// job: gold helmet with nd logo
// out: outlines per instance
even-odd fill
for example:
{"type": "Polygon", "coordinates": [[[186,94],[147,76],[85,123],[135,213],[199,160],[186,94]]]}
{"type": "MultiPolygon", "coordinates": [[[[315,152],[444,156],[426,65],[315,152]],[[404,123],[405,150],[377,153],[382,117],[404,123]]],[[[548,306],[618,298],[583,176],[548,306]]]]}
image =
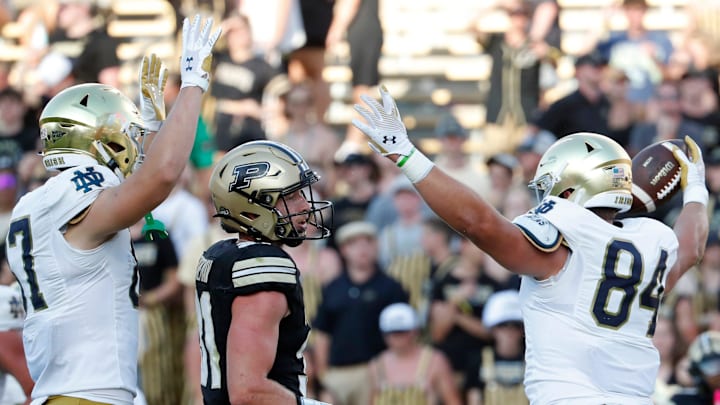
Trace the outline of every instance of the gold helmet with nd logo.
{"type": "Polygon", "coordinates": [[[139,154],[138,138],[144,134],[144,125],[137,108],[131,100],[112,87],[94,83],[73,86],[62,91],[52,99],[43,110],[39,120],[41,133],[43,163],[47,170],[57,170],[82,165],[99,163],[110,168],[122,179],[132,173],[139,154]]]}
{"type": "Polygon", "coordinates": [[[566,136],[558,140],[545,152],[540,161],[534,179],[530,182],[529,187],[536,190],[539,198],[554,196],[564,198],[586,208],[600,207],[617,209],[620,213],[629,210],[632,204],[632,186],[631,159],[625,150],[613,140],[605,136],[587,132],[582,132],[566,136]]]}
{"type": "Polygon", "coordinates": [[[316,200],[312,187],[319,179],[300,155],[288,146],[272,141],[255,141],[245,143],[229,151],[217,164],[212,174],[209,186],[216,211],[224,229],[229,232],[242,232],[259,241],[279,242],[292,246],[298,246],[305,239],[321,239],[329,236],[331,226],[326,226],[325,220],[332,218],[332,204],[328,201],[316,200]],[[298,191],[302,190],[303,196],[309,205],[309,209],[302,212],[288,212],[285,197],[298,191]],[[300,232],[293,226],[292,218],[300,215],[307,216],[307,223],[311,226],[306,233],[300,232]],[[284,204],[284,214],[279,208],[284,204]]]}

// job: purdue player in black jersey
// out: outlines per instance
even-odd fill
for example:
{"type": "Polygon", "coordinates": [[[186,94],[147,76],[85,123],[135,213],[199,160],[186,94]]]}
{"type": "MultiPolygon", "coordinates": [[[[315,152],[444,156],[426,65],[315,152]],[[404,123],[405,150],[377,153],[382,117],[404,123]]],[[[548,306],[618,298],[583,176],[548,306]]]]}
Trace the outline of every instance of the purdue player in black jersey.
{"type": "Polygon", "coordinates": [[[196,301],[201,350],[201,387],[205,404],[324,404],[305,397],[305,381],[303,351],[310,329],[305,319],[303,297],[297,266],[281,246],[298,246],[303,240],[324,238],[331,234],[323,219],[331,217],[331,202],[315,201],[311,185],[320,180],[299,154],[283,144],[269,141],[253,141],[241,145],[228,152],[215,167],[210,180],[212,199],[223,228],[230,233],[237,233],[239,238],[220,241],[211,246],[199,260],[196,277],[196,301]]]}

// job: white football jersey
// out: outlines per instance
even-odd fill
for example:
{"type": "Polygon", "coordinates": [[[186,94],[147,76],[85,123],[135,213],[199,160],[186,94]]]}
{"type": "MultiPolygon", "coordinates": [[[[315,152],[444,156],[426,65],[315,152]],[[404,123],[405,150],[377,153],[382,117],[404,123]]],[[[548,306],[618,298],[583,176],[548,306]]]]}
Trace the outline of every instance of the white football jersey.
{"type": "MultiPolygon", "coordinates": [[[[4,285],[0,285],[0,332],[7,332],[13,330],[22,330],[25,313],[22,304],[22,298],[18,290],[12,287],[4,285]]],[[[0,403],[1,405],[6,394],[5,390],[7,382],[12,382],[12,377],[0,368],[0,403]]]]}
{"type": "MultiPolygon", "coordinates": [[[[592,212],[564,199],[549,197],[524,217],[534,219],[539,235],[551,233],[541,228],[556,228],[571,252],[563,269],[557,275],[541,281],[523,275],[520,292],[526,337],[526,392],[532,404],[650,404],[659,364],[659,356],[651,340],[666,277],[666,270],[672,267],[677,257],[678,241],[672,229],[660,222],[649,218],[634,218],[618,221],[619,225],[610,224],[592,212]]],[[[520,226],[526,234],[533,233],[532,229],[520,226]]]]}
{"type": "Polygon", "coordinates": [[[10,267],[20,283],[27,315],[23,332],[24,347],[30,373],[36,384],[33,391],[33,399],[54,395],[69,395],[105,403],[131,404],[136,387],[137,348],[138,332],[136,263],[133,255],[129,231],[123,230],[94,250],[81,250],[70,246],[63,235],[67,223],[94,202],[101,190],[120,184],[117,176],[105,166],[83,166],[65,170],[41,187],[23,196],[14,209],[6,243],[10,267]]]}

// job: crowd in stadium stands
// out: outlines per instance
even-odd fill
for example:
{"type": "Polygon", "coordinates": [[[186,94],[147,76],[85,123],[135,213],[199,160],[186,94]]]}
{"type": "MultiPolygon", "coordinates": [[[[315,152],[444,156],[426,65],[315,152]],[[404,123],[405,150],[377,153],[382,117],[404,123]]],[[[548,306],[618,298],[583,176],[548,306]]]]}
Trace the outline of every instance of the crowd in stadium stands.
{"type": "MultiPolygon", "coordinates": [[[[383,34],[379,0],[218,1],[171,2],[179,20],[190,12],[187,2],[219,18],[224,31],[215,55],[211,87],[186,174],[171,195],[154,213],[167,227],[172,239],[147,241],[132,229],[141,276],[141,354],[138,360],[141,387],[148,405],[200,404],[199,353],[193,296],[195,264],[204,248],[226,236],[210,213],[207,182],[212,165],[229,149],[253,139],[273,139],[293,146],[322,177],[319,190],[334,203],[334,236],[328,240],[313,240],[288,250],[302,272],[307,316],[314,330],[306,354],[310,395],[338,405],[393,404],[527,404],[522,388],[523,364],[522,318],[517,307],[518,279],[458,235],[431,212],[399,170],[369,151],[352,130],[328,123],[326,116],[332,97],[323,75],[326,53],[346,41],[350,47],[353,101],[380,83],[383,34]],[[386,305],[407,302],[384,314],[386,305]]],[[[537,198],[525,187],[542,155],[554,140],[578,131],[602,132],[622,144],[632,156],[650,143],[689,135],[703,148],[710,199],[711,232],[705,257],[663,301],[654,338],[661,359],[655,402],[669,405],[673,396],[699,385],[689,368],[688,348],[703,331],[720,329],[720,117],[716,28],[696,12],[720,13],[687,1],[687,26],[676,35],[645,28],[646,14],[655,2],[625,0],[604,12],[608,21],[599,32],[589,31],[580,54],[565,54],[561,42],[562,0],[483,0],[467,27],[492,60],[486,122],[481,128],[464,127],[462,118],[438,106],[434,134],[441,147],[432,156],[435,163],[487,198],[500,212],[511,218],[532,208],[537,198]],[[558,96],[556,62],[564,56],[573,60],[572,86],[558,96]],[[486,32],[480,23],[483,13],[505,11],[509,22],[504,32],[486,32]],[[626,22],[619,31],[608,20],[620,17],[626,22]]],[[[38,116],[45,103],[62,89],[80,82],[100,82],[123,89],[122,64],[117,49],[128,39],[112,37],[107,28],[116,0],[62,0],[54,1],[0,1],[0,27],[15,23],[23,27],[22,36],[0,40],[21,45],[22,57],[0,56],[0,236],[5,240],[10,212],[20,196],[48,179],[38,155],[38,116]]],[[[682,204],[681,192],[673,200],[649,215],[672,226],[682,204]]],[[[178,72],[172,72],[165,95],[168,108],[179,90],[178,72]]],[[[9,384],[0,405],[24,402],[24,396],[9,384]]],[[[0,284],[11,285],[14,279],[5,262],[0,270],[0,284]]]]}

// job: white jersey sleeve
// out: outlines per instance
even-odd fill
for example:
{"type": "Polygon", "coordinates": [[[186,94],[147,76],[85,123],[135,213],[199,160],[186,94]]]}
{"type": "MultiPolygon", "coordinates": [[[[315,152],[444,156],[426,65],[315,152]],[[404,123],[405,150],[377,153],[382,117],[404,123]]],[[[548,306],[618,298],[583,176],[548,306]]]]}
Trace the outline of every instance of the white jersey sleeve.
{"type": "Polygon", "coordinates": [[[543,281],[525,275],[520,286],[527,345],[526,391],[532,403],[616,403],[649,404],[659,363],[659,357],[651,339],[668,269],[674,264],[677,255],[678,241],[672,229],[658,221],[646,218],[625,219],[611,224],[589,210],[566,200],[550,196],[532,211],[559,231],[570,252],[564,267],[558,274],[543,281]]]}
{"type": "Polygon", "coordinates": [[[0,332],[11,330],[22,329],[25,316],[25,312],[23,306],[22,297],[18,289],[10,286],[0,285],[0,332]]]}
{"type": "Polygon", "coordinates": [[[513,223],[520,228],[526,238],[538,249],[547,252],[551,252],[557,250],[560,246],[562,242],[562,235],[554,225],[541,216],[533,212],[529,212],[514,218],[513,223]]]}

